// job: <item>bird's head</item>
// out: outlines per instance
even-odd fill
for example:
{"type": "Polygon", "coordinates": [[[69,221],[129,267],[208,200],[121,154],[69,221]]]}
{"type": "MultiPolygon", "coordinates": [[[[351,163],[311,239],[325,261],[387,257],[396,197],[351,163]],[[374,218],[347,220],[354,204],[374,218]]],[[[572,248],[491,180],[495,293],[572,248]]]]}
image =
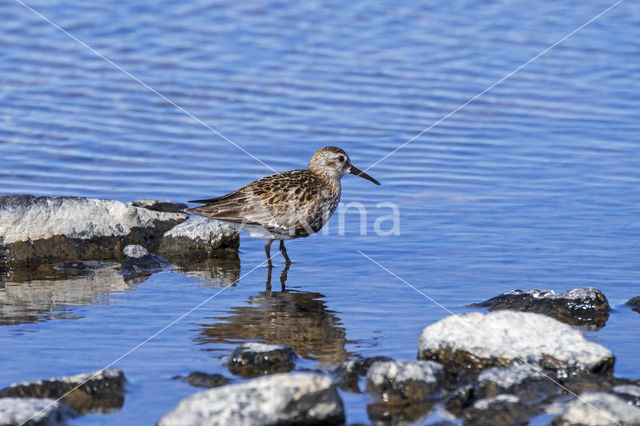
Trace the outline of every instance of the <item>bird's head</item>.
{"type": "Polygon", "coordinates": [[[324,147],[314,153],[309,163],[309,170],[317,174],[328,177],[332,179],[339,179],[346,174],[353,174],[362,177],[380,186],[379,182],[367,174],[352,165],[349,156],[342,149],[335,147],[324,147]]]}

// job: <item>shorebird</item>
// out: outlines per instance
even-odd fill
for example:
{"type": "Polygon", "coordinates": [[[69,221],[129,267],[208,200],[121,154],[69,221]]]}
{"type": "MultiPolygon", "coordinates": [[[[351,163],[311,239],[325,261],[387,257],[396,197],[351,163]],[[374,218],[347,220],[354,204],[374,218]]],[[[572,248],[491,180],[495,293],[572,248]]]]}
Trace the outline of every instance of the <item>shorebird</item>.
{"type": "Polygon", "coordinates": [[[341,193],[341,178],[346,174],[354,174],[379,185],[378,181],[352,165],[349,156],[342,149],[335,147],[325,147],[315,152],[310,161],[307,169],[294,170],[275,174],[264,177],[228,194],[216,198],[188,201],[192,203],[200,203],[205,205],[185,210],[188,212],[226,222],[238,230],[243,230],[253,237],[268,239],[265,249],[269,267],[272,267],[270,249],[274,240],[280,240],[280,250],[288,266],[291,262],[283,241],[311,235],[319,231],[329,219],[337,207],[341,193]]]}

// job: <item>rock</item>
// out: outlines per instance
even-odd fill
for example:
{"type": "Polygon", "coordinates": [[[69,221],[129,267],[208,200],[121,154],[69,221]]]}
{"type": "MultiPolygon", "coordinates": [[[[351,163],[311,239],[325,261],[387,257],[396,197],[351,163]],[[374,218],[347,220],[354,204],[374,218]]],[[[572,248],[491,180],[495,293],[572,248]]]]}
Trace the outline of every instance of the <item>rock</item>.
{"type": "Polygon", "coordinates": [[[160,419],[158,426],[185,425],[287,425],[300,425],[339,424],[345,421],[343,404],[335,386],[329,377],[318,374],[277,374],[251,380],[245,383],[228,385],[201,392],[191,396],[180,402],[174,410],[160,419]]]}
{"type": "Polygon", "coordinates": [[[377,361],[372,364],[367,373],[367,390],[378,395],[379,402],[400,405],[405,405],[425,402],[436,399],[441,396],[442,392],[441,388],[445,380],[445,373],[442,365],[432,361],[414,361],[410,362],[396,361],[377,361]]]}
{"type": "Polygon", "coordinates": [[[626,305],[632,308],[633,311],[640,313],[640,296],[636,296],[627,301],[625,304],[626,305]]]}
{"type": "Polygon", "coordinates": [[[392,361],[392,358],[384,356],[378,356],[376,357],[362,358],[346,361],[340,364],[333,374],[336,378],[337,384],[339,388],[346,391],[359,393],[360,390],[358,382],[360,377],[366,375],[371,365],[377,361],[392,361]]]}
{"type": "Polygon", "coordinates": [[[124,258],[120,272],[126,279],[130,279],[138,277],[149,277],[153,272],[157,272],[171,265],[167,259],[150,253],[143,247],[139,245],[128,245],[123,250],[124,258]]]}
{"type": "Polygon", "coordinates": [[[70,197],[36,197],[28,195],[10,195],[0,197],[0,249],[7,264],[14,266],[23,263],[51,263],[72,260],[121,260],[121,249],[129,244],[140,244],[152,250],[158,247],[162,234],[187,218],[187,214],[158,212],[125,204],[119,201],[70,197]]]}
{"type": "Polygon", "coordinates": [[[601,329],[608,319],[610,308],[608,301],[602,292],[595,288],[576,288],[559,294],[552,291],[543,291],[535,289],[528,291],[514,290],[479,303],[474,303],[469,306],[487,307],[490,311],[506,309],[539,313],[547,315],[566,323],[573,325],[585,326],[593,330],[601,329]]]}
{"type": "Polygon", "coordinates": [[[0,390],[0,397],[41,398],[49,398],[56,399],[61,398],[64,403],[78,413],[82,414],[91,412],[104,413],[119,409],[124,404],[124,392],[125,378],[122,370],[111,369],[88,373],[39,381],[15,384],[0,390]]]}
{"type": "Polygon", "coordinates": [[[288,372],[294,369],[297,356],[294,350],[290,346],[258,343],[246,343],[235,349],[227,365],[232,374],[247,378],[276,373],[288,372]]]}
{"type": "Polygon", "coordinates": [[[45,398],[0,398],[0,425],[51,426],[65,424],[66,419],[74,417],[75,413],[69,408],[63,404],[53,399],[45,398]]]}
{"type": "Polygon", "coordinates": [[[457,375],[467,370],[476,371],[492,366],[508,366],[526,361],[544,369],[555,371],[560,377],[567,374],[592,373],[611,375],[613,370],[614,356],[608,349],[598,344],[587,341],[581,332],[568,325],[541,314],[507,311],[499,311],[486,314],[475,312],[450,316],[424,329],[420,335],[418,358],[438,361],[444,365],[448,372],[457,375]]]}
{"type": "Polygon", "coordinates": [[[192,372],[186,377],[182,377],[178,376],[173,378],[176,379],[183,380],[193,386],[203,388],[212,388],[222,386],[227,384],[230,380],[219,374],[210,374],[202,372],[192,372]]]}
{"type": "Polygon", "coordinates": [[[524,425],[528,424],[532,414],[532,410],[526,404],[522,404],[520,400],[516,395],[508,394],[502,394],[494,397],[486,398],[477,400],[470,409],[466,410],[463,416],[465,424],[482,425],[524,425]]]}
{"type": "Polygon", "coordinates": [[[611,394],[600,392],[587,392],[579,395],[579,397],[567,402],[562,402],[556,403],[550,406],[547,411],[552,414],[559,415],[550,423],[555,426],[566,425],[636,425],[640,424],[640,407],[629,405],[623,399],[611,394]]]}
{"type": "Polygon", "coordinates": [[[491,383],[504,390],[508,390],[514,386],[519,385],[528,380],[538,380],[545,377],[544,372],[529,365],[525,364],[517,364],[510,367],[493,367],[483,370],[479,375],[477,381],[482,384],[487,383],[491,383]]]}
{"type": "Polygon", "coordinates": [[[214,257],[237,257],[237,252],[239,245],[239,234],[230,226],[219,221],[199,216],[195,216],[166,232],[163,236],[157,251],[158,254],[166,257],[174,263],[179,264],[191,263],[214,257]]]}
{"type": "Polygon", "coordinates": [[[150,210],[162,212],[183,213],[188,206],[184,203],[179,203],[173,202],[168,200],[162,201],[151,199],[142,199],[127,203],[135,207],[145,208],[150,210]]]}

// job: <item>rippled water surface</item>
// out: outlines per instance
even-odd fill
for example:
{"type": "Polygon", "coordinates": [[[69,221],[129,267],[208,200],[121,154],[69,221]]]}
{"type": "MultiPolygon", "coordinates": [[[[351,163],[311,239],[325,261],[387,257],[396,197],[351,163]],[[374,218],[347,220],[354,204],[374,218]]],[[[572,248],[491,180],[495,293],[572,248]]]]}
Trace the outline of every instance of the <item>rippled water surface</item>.
{"type": "MultiPolygon", "coordinates": [[[[95,370],[105,366],[222,288],[233,285],[117,363],[129,380],[124,408],[114,414],[82,416],[72,424],[151,424],[196,388],[170,378],[197,370],[227,374],[223,360],[239,342],[254,340],[291,344],[304,359],[297,366],[329,370],[348,357],[382,355],[415,360],[418,334],[427,325],[467,305],[515,288],[565,290],[579,286],[596,286],[605,293],[614,309],[606,327],[587,336],[615,351],[617,376],[640,378],[637,361],[640,316],[622,304],[640,292],[640,8],[633,1],[624,2],[368,171],[384,184],[380,187],[353,176],[343,178],[343,202],[361,202],[366,208],[365,236],[355,207],[346,214],[346,231],[339,233],[339,217],[331,219],[327,233],[287,244],[294,263],[288,272],[286,293],[279,290],[280,263],[274,271],[271,291],[266,289],[263,242],[243,236],[239,265],[212,264],[195,270],[170,270],[128,283],[113,269],[67,281],[52,279],[5,283],[0,292],[1,387],[11,383],[95,370]],[[376,235],[373,223],[391,211],[382,202],[396,203],[400,213],[400,235],[376,235]],[[362,252],[439,303],[432,302],[358,252],[362,252]]],[[[184,2],[150,1],[127,2],[29,1],[30,6],[132,75],[123,73],[15,1],[5,0],[0,8],[0,192],[100,197],[129,201],[141,198],[188,200],[221,195],[267,173],[304,167],[314,150],[332,144],[346,149],[355,165],[365,169],[614,3],[602,1],[380,2],[184,2]]],[[[349,422],[367,422],[366,395],[344,394],[349,422]]]]}

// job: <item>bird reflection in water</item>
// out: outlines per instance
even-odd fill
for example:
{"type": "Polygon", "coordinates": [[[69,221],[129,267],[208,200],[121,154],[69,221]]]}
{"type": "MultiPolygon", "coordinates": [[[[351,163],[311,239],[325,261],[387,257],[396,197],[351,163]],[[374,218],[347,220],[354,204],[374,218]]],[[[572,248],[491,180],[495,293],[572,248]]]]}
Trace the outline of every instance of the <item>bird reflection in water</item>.
{"type": "Polygon", "coordinates": [[[335,312],[327,309],[324,299],[325,295],[315,292],[305,292],[285,289],[285,284],[290,266],[286,266],[280,276],[281,291],[273,291],[271,287],[271,268],[268,269],[266,290],[250,297],[244,306],[232,307],[228,312],[229,316],[216,318],[212,324],[205,324],[197,340],[209,344],[237,344],[244,341],[259,341],[271,344],[282,344],[292,346],[297,354],[303,358],[317,361],[323,366],[335,366],[346,360],[350,355],[344,347],[348,342],[345,330],[335,312]]]}

